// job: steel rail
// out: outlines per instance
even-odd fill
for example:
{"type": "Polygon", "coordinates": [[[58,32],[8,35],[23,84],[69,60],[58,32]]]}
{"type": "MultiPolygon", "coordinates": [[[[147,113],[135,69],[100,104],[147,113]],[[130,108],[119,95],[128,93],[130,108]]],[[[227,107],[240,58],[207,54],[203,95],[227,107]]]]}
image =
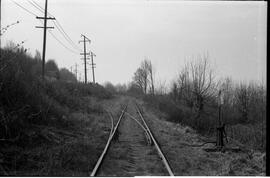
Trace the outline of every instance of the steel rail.
{"type": "Polygon", "coordinates": [[[140,110],[139,109],[138,105],[135,103],[136,108],[138,113],[149,133],[153,142],[154,143],[157,150],[159,154],[162,159],[165,166],[170,176],[174,176],[174,175],[170,167],[168,162],[165,157],[158,145],[155,139],[146,123],[142,115],[140,110]]]}
{"type": "Polygon", "coordinates": [[[106,153],[113,137],[116,131],[123,116],[126,110],[127,106],[127,104],[124,109],[123,109],[118,121],[115,127],[114,128],[113,132],[111,133],[109,137],[106,145],[103,151],[96,164],[93,170],[90,175],[91,176],[95,176],[98,170],[98,168],[99,168],[106,153]]]}
{"type": "Polygon", "coordinates": [[[137,123],[145,132],[147,136],[147,141],[148,139],[149,144],[151,144],[151,138],[148,132],[148,131],[137,119],[127,112],[125,113],[132,119],[137,122],[137,123]]]}
{"type": "Polygon", "coordinates": [[[110,112],[106,110],[106,111],[109,116],[111,120],[111,128],[110,135],[111,135],[114,129],[114,122],[113,117],[111,113],[112,112],[110,112]]]}

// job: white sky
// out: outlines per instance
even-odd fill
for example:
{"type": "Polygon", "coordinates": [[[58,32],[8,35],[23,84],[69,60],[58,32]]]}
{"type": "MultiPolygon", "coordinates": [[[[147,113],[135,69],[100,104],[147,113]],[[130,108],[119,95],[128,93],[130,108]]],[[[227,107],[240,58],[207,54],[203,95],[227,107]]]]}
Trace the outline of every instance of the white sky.
{"type": "MultiPolygon", "coordinates": [[[[109,80],[115,84],[131,81],[133,74],[145,56],[151,60],[155,68],[157,80],[166,80],[167,84],[176,77],[178,72],[190,56],[194,56],[208,52],[218,77],[230,76],[236,80],[252,80],[265,81],[266,75],[266,18],[267,2],[255,2],[240,1],[235,2],[213,1],[155,1],[131,0],[127,1],[93,0],[48,0],[48,11],[55,16],[71,39],[83,50],[83,45],[78,43],[81,34],[85,34],[93,42],[86,47],[93,51],[97,56],[94,60],[97,66],[95,70],[96,80],[99,84],[109,80]]],[[[30,52],[34,55],[37,48],[42,53],[43,35],[43,30],[34,27],[41,23],[32,15],[17,6],[10,0],[2,0],[2,28],[19,20],[19,24],[12,27],[2,36],[2,45],[11,40],[16,43],[26,39],[25,48],[30,48],[30,52]]],[[[70,52],[62,46],[48,33],[47,40],[46,59],[55,59],[59,66],[68,68],[78,62],[82,78],[84,77],[81,56],[70,52]]],[[[26,0],[13,0],[41,17],[41,12],[36,9],[26,0]]],[[[73,49],[61,35],[56,28],[51,31],[69,48],[73,49]]],[[[45,0],[33,0],[44,7],[45,0]]],[[[92,71],[88,70],[88,79],[92,81],[92,71]]],[[[55,26],[50,20],[48,26],[55,26]]]]}

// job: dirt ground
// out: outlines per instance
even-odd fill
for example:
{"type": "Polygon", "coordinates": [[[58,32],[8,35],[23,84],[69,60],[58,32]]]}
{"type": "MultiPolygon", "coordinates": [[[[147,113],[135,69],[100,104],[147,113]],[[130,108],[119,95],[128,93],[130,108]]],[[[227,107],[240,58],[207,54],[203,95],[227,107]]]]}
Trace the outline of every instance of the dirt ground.
{"type": "Polygon", "coordinates": [[[125,114],[121,121],[113,141],[106,156],[102,165],[99,171],[98,176],[142,176],[147,175],[164,176],[168,175],[165,168],[162,163],[154,147],[149,145],[145,133],[144,129],[135,121],[128,116],[133,114],[139,121],[139,117],[136,117],[137,114],[133,103],[128,102],[128,106],[125,114]]]}
{"type": "MultiPolygon", "coordinates": [[[[151,128],[161,147],[168,159],[175,175],[180,176],[265,176],[265,153],[257,152],[253,150],[248,150],[237,152],[230,151],[220,152],[206,152],[203,148],[213,148],[215,144],[206,144],[203,146],[197,146],[203,144],[205,140],[210,140],[198,134],[192,129],[186,126],[169,122],[164,120],[165,115],[144,105],[142,101],[140,104],[144,106],[144,114],[146,121],[151,128]]],[[[229,141],[227,146],[230,148],[235,148],[239,145],[235,145],[229,141]]]]}

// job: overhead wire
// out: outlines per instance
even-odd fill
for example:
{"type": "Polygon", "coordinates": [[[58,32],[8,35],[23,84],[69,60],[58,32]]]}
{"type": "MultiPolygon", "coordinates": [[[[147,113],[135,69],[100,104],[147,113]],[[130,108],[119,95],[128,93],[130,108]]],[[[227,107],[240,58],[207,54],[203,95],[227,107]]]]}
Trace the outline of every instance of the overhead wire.
{"type": "MultiPolygon", "coordinates": [[[[76,45],[65,31],[64,29],[58,20],[57,19],[54,21],[53,22],[55,25],[57,29],[63,36],[72,47],[79,51],[81,51],[79,47],[76,45]]],[[[43,13],[44,13],[44,9],[37,3],[33,0],[32,1],[32,3],[31,4],[38,9],[43,13]],[[35,5],[35,6],[33,5],[34,3],[35,5]]],[[[50,15],[48,16],[54,17],[53,15],[48,12],[46,12],[50,15]]]]}
{"type": "Polygon", "coordinates": [[[62,31],[65,35],[63,36],[65,36],[69,39],[66,39],[70,41],[70,42],[73,46],[74,47],[78,50],[81,51],[79,47],[75,44],[67,34],[63,28],[58,20],[57,19],[55,23],[54,21],[54,23],[58,29],[58,25],[62,31]]]}
{"type": "Polygon", "coordinates": [[[28,2],[29,3],[34,7],[40,11],[42,13],[44,13],[43,10],[32,2],[28,0],[27,0],[28,2]]]}
{"type": "MultiPolygon", "coordinates": [[[[37,7],[38,5],[39,9],[41,9],[43,12],[41,13],[45,13],[44,12],[44,8],[37,3],[33,0],[32,0],[32,4],[33,2],[37,7]]],[[[53,15],[48,12],[47,13],[48,15],[52,17],[55,17],[53,15]]]]}
{"type": "Polygon", "coordinates": [[[79,54],[78,53],[72,50],[63,44],[50,30],[48,30],[49,32],[52,36],[54,38],[61,44],[62,44],[63,48],[64,47],[71,52],[75,54],[79,54]]]}
{"type": "Polygon", "coordinates": [[[37,15],[29,10],[25,8],[19,4],[12,0],[13,4],[14,3],[19,7],[23,9],[27,12],[31,14],[32,15],[37,17],[39,15],[37,15]]]}
{"type": "MultiPolygon", "coordinates": [[[[59,42],[59,44],[60,44],[69,51],[75,54],[76,54],[78,53],[74,51],[69,48],[60,41],[50,30],[48,30],[49,32],[55,40],[59,42]]],[[[12,0],[12,2],[16,4],[16,5],[32,15],[36,17],[39,15],[37,15],[24,7],[21,5],[12,0]]],[[[42,24],[41,20],[39,19],[41,23],[42,24]]]]}
{"type": "MultiPolygon", "coordinates": [[[[60,41],[62,40],[60,40],[55,36],[51,30],[48,30],[48,31],[55,40],[59,42],[60,46],[61,45],[66,49],[71,52],[75,54],[79,54],[73,50],[69,48],[65,45],[64,44],[64,43],[60,41]]],[[[42,25],[41,19],[40,22],[42,25]]]]}

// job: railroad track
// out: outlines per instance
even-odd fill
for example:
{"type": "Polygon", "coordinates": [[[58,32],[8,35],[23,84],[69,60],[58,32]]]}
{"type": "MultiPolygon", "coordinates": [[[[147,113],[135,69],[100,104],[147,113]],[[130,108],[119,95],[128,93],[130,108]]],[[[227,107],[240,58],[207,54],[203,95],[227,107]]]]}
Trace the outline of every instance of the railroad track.
{"type": "MultiPolygon", "coordinates": [[[[174,175],[170,166],[166,158],[158,144],[156,139],[152,133],[145,120],[139,106],[135,102],[135,108],[140,120],[130,114],[126,111],[127,109],[127,104],[122,111],[120,116],[115,126],[111,128],[111,132],[108,139],[107,143],[94,168],[91,173],[90,176],[96,176],[101,166],[105,160],[106,155],[110,147],[111,143],[113,139],[116,134],[115,134],[119,128],[120,123],[123,119],[124,115],[126,115],[134,121],[130,121],[128,122],[133,122],[137,124],[139,129],[140,127],[143,131],[147,140],[148,144],[147,148],[151,150],[155,148],[158,154],[159,158],[154,160],[161,162],[160,161],[161,158],[163,164],[163,168],[162,169],[167,172],[170,176],[174,176],[174,175]]],[[[127,153],[123,156],[126,156],[128,160],[127,161],[121,168],[123,172],[128,170],[128,172],[133,172],[136,176],[136,170],[135,165],[134,165],[136,161],[139,162],[143,159],[135,157],[138,155],[143,154],[142,148],[144,150],[146,149],[139,146],[137,145],[143,141],[143,139],[136,134],[138,133],[133,133],[133,135],[131,134],[131,136],[127,136],[120,141],[118,141],[125,145],[121,146],[121,149],[123,147],[127,149],[127,153]],[[133,137],[131,142],[130,140],[132,136],[133,137]]],[[[129,132],[129,131],[125,130],[124,136],[131,132],[129,132]]],[[[109,114],[112,120],[113,120],[112,116],[113,115],[109,114]]],[[[120,153],[112,153],[116,155],[120,153]]],[[[124,122],[122,125],[125,124],[124,122]]]]}
{"type": "Polygon", "coordinates": [[[170,166],[165,156],[161,150],[157,142],[148,126],[145,121],[145,119],[144,119],[140,109],[138,105],[136,104],[135,103],[137,111],[144,124],[148,131],[152,141],[153,141],[154,144],[156,149],[157,149],[158,152],[160,157],[162,158],[163,163],[165,166],[170,176],[174,176],[174,175],[170,166]]]}

